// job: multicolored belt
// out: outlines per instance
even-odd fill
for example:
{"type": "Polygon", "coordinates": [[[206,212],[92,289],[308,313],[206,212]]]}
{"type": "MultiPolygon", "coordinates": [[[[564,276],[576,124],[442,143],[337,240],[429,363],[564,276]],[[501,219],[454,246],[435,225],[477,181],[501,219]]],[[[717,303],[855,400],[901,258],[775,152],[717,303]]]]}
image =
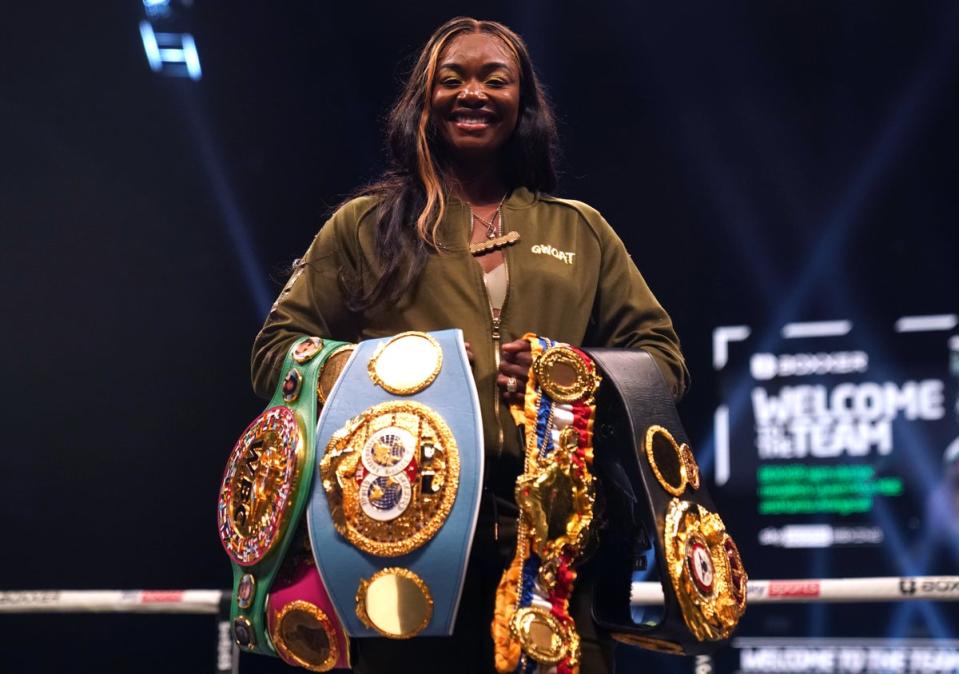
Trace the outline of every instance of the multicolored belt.
{"type": "Polygon", "coordinates": [[[594,491],[591,469],[593,458],[592,438],[595,409],[594,396],[600,382],[591,359],[580,349],[529,333],[522,338],[530,342],[532,357],[523,408],[511,408],[516,421],[525,428],[525,461],[523,474],[517,479],[515,493],[520,512],[515,557],[500,581],[492,627],[497,672],[574,674],[579,671],[580,648],[578,632],[568,609],[576,574],[574,566],[586,547],[593,515],[594,491]]]}
{"type": "Polygon", "coordinates": [[[293,610],[272,596],[267,617],[267,599],[305,509],[313,476],[315,457],[314,422],[318,404],[324,400],[354,346],[311,336],[297,341],[286,355],[276,391],[267,409],[250,424],[232,449],[221,484],[217,513],[219,537],[233,565],[234,587],[231,615],[234,637],[238,645],[247,651],[280,656],[292,663],[322,672],[345,662],[347,650],[337,618],[329,609],[322,586],[312,587],[308,598],[304,596],[302,610],[293,610]],[[305,640],[286,643],[283,635],[292,634],[286,623],[310,632],[311,649],[299,649],[305,640]],[[317,646],[325,639],[327,649],[317,646]],[[267,622],[274,628],[267,634],[267,622]]]}
{"type": "Polygon", "coordinates": [[[318,568],[348,635],[355,637],[385,637],[401,639],[417,636],[440,636],[452,633],[479,509],[483,468],[483,449],[478,398],[460,329],[428,333],[410,332],[360,343],[332,393],[318,424],[317,437],[323,452],[319,467],[322,488],[314,489],[308,511],[310,538],[318,568]]]}
{"type": "Polygon", "coordinates": [[[747,575],[733,538],[728,534],[701,480],[699,469],[683,430],[671,395],[652,357],[644,351],[625,349],[590,349],[586,350],[603,372],[606,383],[598,398],[597,469],[604,482],[608,510],[617,513],[604,532],[599,564],[603,570],[594,589],[593,614],[597,624],[622,643],[678,654],[711,653],[728,640],[745,610],[747,575]],[[665,607],[654,614],[635,615],[630,608],[630,585],[636,573],[658,577],[664,589],[665,607]]]}

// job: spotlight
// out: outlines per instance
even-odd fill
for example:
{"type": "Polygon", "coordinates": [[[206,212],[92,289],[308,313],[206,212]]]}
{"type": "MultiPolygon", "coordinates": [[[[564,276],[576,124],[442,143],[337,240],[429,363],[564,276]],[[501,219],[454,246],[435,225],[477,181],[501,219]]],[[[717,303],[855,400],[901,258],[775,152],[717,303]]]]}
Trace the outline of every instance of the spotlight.
{"type": "Polygon", "coordinates": [[[188,33],[177,33],[155,32],[151,24],[147,21],[142,21],[139,26],[142,40],[149,65],[154,72],[177,77],[188,77],[193,80],[199,80],[202,75],[202,71],[194,37],[188,33]]]}

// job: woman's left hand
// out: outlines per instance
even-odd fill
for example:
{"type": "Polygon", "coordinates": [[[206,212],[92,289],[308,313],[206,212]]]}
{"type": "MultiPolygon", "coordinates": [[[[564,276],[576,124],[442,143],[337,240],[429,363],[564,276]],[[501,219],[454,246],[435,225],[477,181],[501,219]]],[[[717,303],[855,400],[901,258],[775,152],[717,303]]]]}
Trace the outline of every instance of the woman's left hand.
{"type": "Polygon", "coordinates": [[[521,339],[502,344],[500,365],[496,381],[504,400],[509,404],[522,404],[524,400],[529,369],[532,361],[529,341],[521,339]],[[509,391],[510,383],[513,383],[513,392],[509,391]],[[510,381],[511,377],[514,381],[510,381]]]}

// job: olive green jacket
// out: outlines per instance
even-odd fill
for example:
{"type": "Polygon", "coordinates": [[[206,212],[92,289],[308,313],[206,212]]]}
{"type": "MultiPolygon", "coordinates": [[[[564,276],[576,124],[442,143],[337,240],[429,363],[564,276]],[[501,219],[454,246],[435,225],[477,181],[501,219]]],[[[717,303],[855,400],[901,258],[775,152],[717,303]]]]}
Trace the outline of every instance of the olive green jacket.
{"type": "MultiPolygon", "coordinates": [[[[257,394],[270,397],[287,349],[297,336],[312,335],[350,341],[387,336],[408,330],[429,331],[460,327],[474,354],[474,373],[484,421],[487,456],[521,458],[521,447],[506,407],[502,405],[495,386],[498,346],[481,270],[467,249],[471,226],[468,205],[453,199],[436,235],[445,252],[431,254],[418,283],[398,304],[357,313],[348,310],[338,276],[343,266],[355,274],[373,266],[373,223],[369,216],[376,202],[367,196],[348,202],[322,227],[279,296],[254,343],[252,358],[252,379],[257,394]]],[[[503,231],[516,230],[522,238],[505,250],[510,285],[500,319],[500,344],[532,332],[574,345],[643,348],[653,356],[677,399],[684,392],[689,376],[669,317],[654,297],[617,235],[597,211],[582,203],[533,193],[522,188],[515,190],[502,206],[503,231]]],[[[505,476],[504,485],[511,485],[516,475],[505,476]]]]}

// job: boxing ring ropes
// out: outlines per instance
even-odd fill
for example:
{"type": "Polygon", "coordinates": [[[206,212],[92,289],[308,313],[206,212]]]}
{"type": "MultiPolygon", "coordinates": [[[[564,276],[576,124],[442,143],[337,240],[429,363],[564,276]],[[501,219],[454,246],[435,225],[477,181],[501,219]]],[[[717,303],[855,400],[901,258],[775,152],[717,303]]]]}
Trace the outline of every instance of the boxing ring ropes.
{"type": "MultiPolygon", "coordinates": [[[[227,590],[40,590],[36,591],[0,591],[0,614],[27,613],[128,613],[205,614],[217,616],[216,672],[239,673],[239,651],[231,639],[229,616],[231,593],[227,590]]],[[[959,601],[959,576],[915,576],[830,579],[748,580],[748,601],[749,605],[791,603],[863,603],[917,601],[959,601]]],[[[631,585],[631,602],[635,605],[662,605],[664,600],[661,585],[657,582],[638,582],[631,585]]],[[[697,671],[710,671],[702,666],[709,663],[709,656],[697,656],[697,671]]]]}

